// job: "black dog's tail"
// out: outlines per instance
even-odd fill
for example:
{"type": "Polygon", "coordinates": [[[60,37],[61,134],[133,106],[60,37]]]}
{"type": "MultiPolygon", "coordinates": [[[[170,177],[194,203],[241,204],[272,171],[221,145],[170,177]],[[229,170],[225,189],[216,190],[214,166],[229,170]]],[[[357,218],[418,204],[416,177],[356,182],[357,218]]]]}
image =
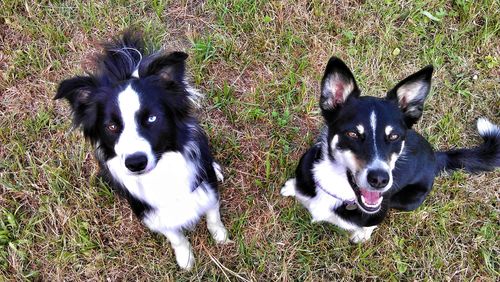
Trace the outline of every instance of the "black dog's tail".
{"type": "Polygon", "coordinates": [[[458,149],[436,152],[437,164],[437,168],[436,175],[443,171],[452,170],[463,169],[469,172],[491,171],[500,166],[500,127],[483,118],[477,120],[477,126],[479,134],[484,140],[482,144],[476,147],[468,149],[458,149]]]}

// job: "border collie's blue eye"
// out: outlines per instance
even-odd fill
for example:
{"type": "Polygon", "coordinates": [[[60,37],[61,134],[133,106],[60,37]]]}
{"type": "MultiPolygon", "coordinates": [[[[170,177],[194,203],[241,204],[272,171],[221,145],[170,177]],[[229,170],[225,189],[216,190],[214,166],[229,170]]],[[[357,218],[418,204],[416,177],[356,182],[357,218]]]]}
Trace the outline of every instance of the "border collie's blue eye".
{"type": "Polygon", "coordinates": [[[150,115],[152,116],[149,116],[147,120],[149,122],[147,123],[152,123],[156,121],[157,119],[158,118],[154,115],[150,115]]]}

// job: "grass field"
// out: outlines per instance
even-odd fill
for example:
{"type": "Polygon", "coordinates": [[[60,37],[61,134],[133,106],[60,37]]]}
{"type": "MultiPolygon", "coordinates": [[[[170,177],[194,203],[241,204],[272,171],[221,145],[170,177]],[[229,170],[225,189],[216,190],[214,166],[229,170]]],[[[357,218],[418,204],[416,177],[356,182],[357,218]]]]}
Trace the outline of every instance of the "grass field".
{"type": "Polygon", "coordinates": [[[311,224],[308,212],[293,200],[279,196],[279,188],[293,173],[299,157],[314,140],[322,121],[318,109],[319,81],[328,58],[333,55],[341,57],[352,69],[365,94],[380,96],[399,80],[428,64],[436,66],[432,93],[427,102],[423,118],[416,128],[437,148],[444,149],[480,143],[475,127],[476,118],[483,116],[500,124],[500,5],[497,0],[337,1],[246,1],[242,0],[174,1],[36,1],[2,0],[0,13],[0,281],[21,280],[56,281],[104,280],[255,281],[385,280],[400,281],[498,281],[500,277],[500,230],[499,225],[500,171],[473,176],[460,172],[437,178],[433,191],[423,205],[413,213],[395,212],[375,231],[372,240],[363,245],[351,245],[345,232],[329,224],[311,224]],[[221,186],[223,218],[234,244],[215,246],[203,222],[189,235],[196,257],[196,267],[190,272],[179,271],[170,246],[163,236],[148,231],[133,215],[125,201],[116,197],[96,176],[97,168],[91,149],[78,131],[71,132],[68,105],[52,101],[58,81],[91,69],[89,58],[99,50],[98,43],[131,26],[143,30],[152,46],[186,51],[190,56],[189,71],[194,85],[207,95],[198,116],[210,138],[216,159],[224,166],[226,180],[221,186]]]}

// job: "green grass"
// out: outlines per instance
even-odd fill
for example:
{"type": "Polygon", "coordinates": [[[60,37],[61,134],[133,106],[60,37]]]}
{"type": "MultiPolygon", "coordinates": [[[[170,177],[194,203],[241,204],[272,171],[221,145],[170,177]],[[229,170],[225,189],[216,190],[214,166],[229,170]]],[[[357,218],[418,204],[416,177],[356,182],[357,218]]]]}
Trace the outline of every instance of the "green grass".
{"type": "Polygon", "coordinates": [[[500,278],[498,193],[500,171],[473,176],[460,172],[437,178],[433,191],[423,205],[413,213],[392,212],[367,244],[357,246],[349,244],[346,232],[330,224],[310,223],[310,215],[296,201],[279,196],[279,188],[293,173],[300,156],[313,141],[322,122],[318,109],[319,81],[328,58],[333,55],[341,57],[352,69],[364,94],[380,96],[401,79],[428,64],[436,66],[432,93],[427,102],[423,118],[416,128],[437,148],[463,147],[479,143],[474,123],[480,115],[500,123],[500,4],[497,0],[365,1],[272,1],[89,1],[3,1],[0,16],[0,281],[21,280],[202,280],[295,280],[384,280],[397,281],[436,280],[496,281],[500,278]],[[143,29],[151,46],[190,53],[189,70],[193,83],[207,95],[198,116],[210,138],[216,159],[224,165],[226,181],[221,186],[223,218],[234,244],[216,246],[202,223],[189,235],[196,257],[196,268],[190,273],[179,271],[167,239],[147,230],[133,215],[126,202],[118,198],[96,176],[97,168],[90,146],[84,142],[80,133],[70,132],[69,110],[66,104],[52,101],[58,81],[89,69],[89,57],[97,51],[97,43],[131,26],[143,29]]]}

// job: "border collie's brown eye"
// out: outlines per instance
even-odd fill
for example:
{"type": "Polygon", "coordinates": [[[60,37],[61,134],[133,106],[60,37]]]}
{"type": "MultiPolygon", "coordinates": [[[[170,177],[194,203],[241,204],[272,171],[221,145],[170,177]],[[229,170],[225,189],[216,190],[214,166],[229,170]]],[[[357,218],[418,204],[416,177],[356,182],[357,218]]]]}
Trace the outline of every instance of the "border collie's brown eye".
{"type": "Polygon", "coordinates": [[[107,125],[106,128],[109,131],[113,133],[116,133],[118,130],[118,126],[116,125],[117,124],[111,123],[107,125]]]}
{"type": "Polygon", "coordinates": [[[391,133],[388,137],[389,140],[391,141],[395,141],[399,139],[399,135],[394,133],[391,133]]]}
{"type": "Polygon", "coordinates": [[[346,132],[346,135],[351,138],[356,139],[360,138],[359,137],[358,133],[357,133],[353,131],[350,131],[346,132]]]}

